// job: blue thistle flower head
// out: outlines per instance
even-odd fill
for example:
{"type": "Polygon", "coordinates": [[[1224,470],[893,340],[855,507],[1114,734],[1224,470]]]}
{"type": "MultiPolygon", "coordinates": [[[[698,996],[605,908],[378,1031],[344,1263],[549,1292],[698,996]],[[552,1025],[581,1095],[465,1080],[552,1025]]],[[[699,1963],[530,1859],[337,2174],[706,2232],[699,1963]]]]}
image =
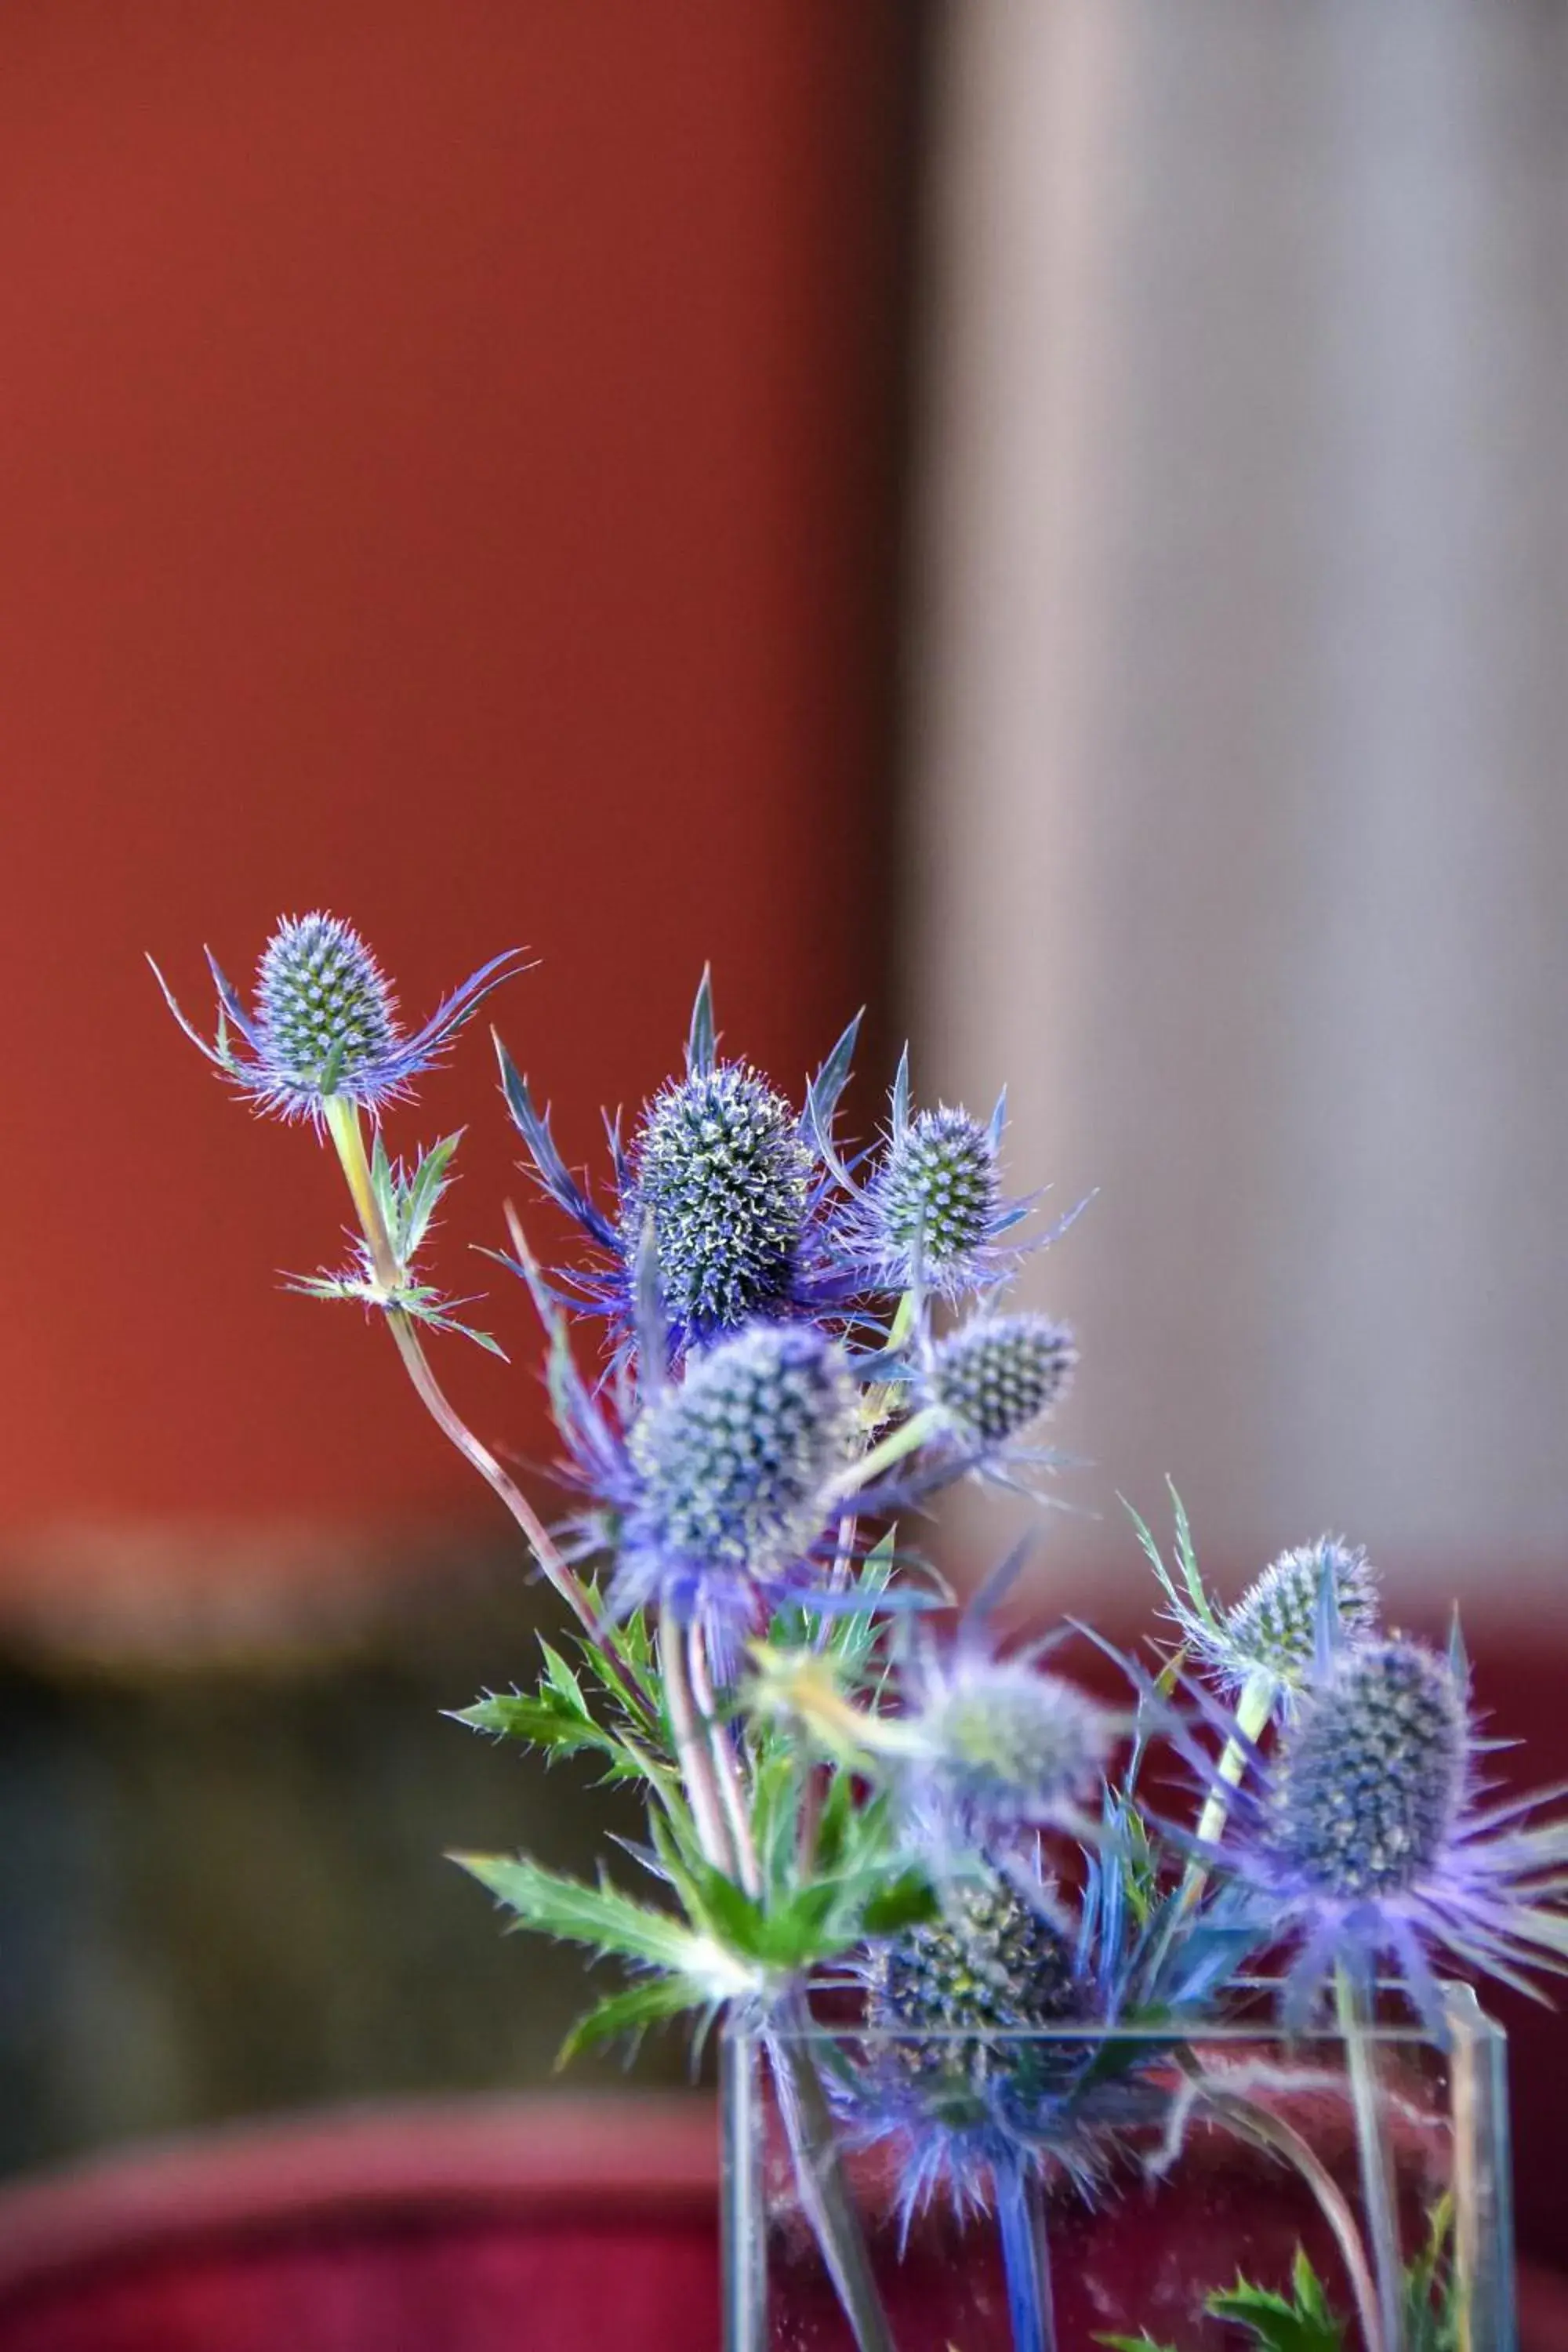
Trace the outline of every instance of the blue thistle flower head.
{"type": "Polygon", "coordinates": [[[1237,1690],[1255,1678],[1271,1682],[1279,1697],[1289,1706],[1312,1674],[1322,1645],[1356,1647],[1374,1638],[1379,1629],[1379,1601],[1376,1576],[1364,1550],[1325,1534],[1315,1542],[1284,1550],[1253,1582],[1228,1611],[1201,1616],[1178,1602],[1175,1612],[1187,1644],[1226,1686],[1237,1690]]]}
{"type": "Polygon", "coordinates": [[[218,998],[218,1030],[209,1042],[187,1020],[154,964],[154,975],[181,1027],[209,1060],[263,1111],[321,1122],[328,1101],[343,1098],[377,1114],[384,1104],[407,1094],[414,1078],[438,1061],[451,1038],[491,990],[521,965],[516,950],[490,960],[444,1002],[418,1032],[406,1035],[397,1024],[394,993],[372,950],[352,925],[324,911],[281,919],[260,957],[254,1005],[247,1010],[209,951],[208,960],[218,998]]]}
{"type": "Polygon", "coordinates": [[[910,1768],[909,1790],[915,1815],[938,1823],[942,1842],[993,1846],[1022,1831],[1061,1827],[1089,1835],[1105,1769],[1124,1727],[1122,1720],[1062,1675],[1045,1670],[1029,1656],[994,1658],[973,1640],[961,1638],[945,1655],[929,1650],[920,1658],[910,1727],[918,1741],[910,1768]]]}
{"type": "Polygon", "coordinates": [[[646,1222],[651,1228],[659,1288],[666,1314],[691,1339],[702,1341],[758,1318],[786,1313],[794,1301],[812,1187],[813,1163],[793,1108],[755,1069],[742,1062],[720,1062],[668,1084],[647,1106],[631,1150],[632,1181],[623,1197],[620,1220],[624,1249],[634,1259],[646,1222]]]}
{"type": "Polygon", "coordinates": [[[1031,1904],[1003,1877],[989,1875],[950,1887],[942,1919],[915,1927],[874,1951],[866,1965],[866,2022],[871,2030],[902,2037],[894,2053],[895,2063],[921,2080],[974,2084],[1007,2063],[1007,2054],[986,2036],[1036,2031],[1073,2017],[1080,2000],[1072,1939],[1061,1923],[1050,1915],[1043,1889],[1040,1904],[1031,1904]]]}
{"type": "Polygon", "coordinates": [[[925,1402],[936,1408],[950,1436],[965,1454],[981,1463],[1016,1446],[1049,1412],[1068,1388],[1077,1361],[1078,1349],[1071,1329],[1041,1313],[1027,1311],[978,1316],[936,1341],[931,1348],[920,1379],[925,1402]]]}
{"type": "Polygon", "coordinates": [[[1431,1962],[1436,1952],[1522,1987],[1526,1967],[1561,1968],[1568,1949],[1568,1924],[1561,1910],[1568,1822],[1538,1819],[1544,1797],[1489,1805],[1477,1770],[1480,1751],[1464,1681],[1453,1662],[1413,1640],[1393,1636],[1341,1648],[1302,1689],[1269,1760],[1255,1757],[1254,1784],[1237,1794],[1217,1858],[1233,1874],[1232,1895],[1253,1911],[1266,1937],[1297,1947],[1286,1982],[1287,2015],[1307,2016],[1335,1966],[1343,1965],[1363,1984],[1389,1962],[1421,2011],[1435,2020],[1441,2010],[1431,1962]]]}
{"type": "Polygon", "coordinates": [[[1351,1903],[1406,1895],[1438,1865],[1453,1833],[1467,1783],[1468,1730],[1465,1700],[1446,1661],[1412,1642],[1394,1639],[1346,1656],[1306,1706],[1282,1746],[1270,1810],[1268,1839],[1279,1867],[1325,1898],[1351,1903]]]}
{"type": "Polygon", "coordinates": [[[963,1108],[940,1105],[895,1126],[885,1153],[861,1197],[859,1220],[862,1244],[879,1286],[891,1290],[909,1288],[917,1278],[938,1294],[954,1297],[993,1272],[993,1244],[1005,1225],[996,1135],[963,1108]]]}
{"type": "Polygon", "coordinates": [[[834,1145],[831,1123],[848,1068],[830,1070],[830,1084],[819,1076],[808,1097],[806,1117],[823,1159],[847,1200],[834,1221],[836,1253],[859,1288],[878,1292],[928,1291],[952,1300],[1002,1277],[1012,1261],[1002,1238],[1027,1216],[1032,1202],[1006,1200],[1002,1190],[1000,1154],[1005,1115],[1005,1097],[984,1123],[962,1108],[942,1104],[917,1111],[911,1107],[909,1054],[905,1048],[895,1081],[886,1144],[866,1183],[860,1184],[834,1145]]]}
{"type": "Polygon", "coordinates": [[[626,1447],[632,1481],[620,1531],[621,1559],[615,1599],[628,1607],[654,1598],[682,1610],[703,1609],[721,1621],[752,1614],[760,1591],[786,1587],[793,1575],[805,1574],[832,1506],[832,1482],[848,1457],[857,1424],[859,1394],[839,1348],[809,1326],[758,1324],[690,1359],[684,1379],[661,1386],[631,1425],[626,1447]]]}
{"type": "Polygon", "coordinates": [[[1047,1884],[1029,1885],[988,1869],[947,1887],[942,1917],[868,1949],[855,1971],[864,1990],[867,2039],[861,2057],[835,2094],[852,2145],[892,2144],[896,2153],[899,2216],[902,2231],[942,2192],[960,2216],[986,2210],[1024,2176],[1058,2170],[1088,2191],[1108,2168],[1131,2106],[1128,2085],[1091,2086],[1088,2079],[1098,2043],[1062,2034],[1062,2027],[1089,2022],[1102,2014],[1099,1988],[1084,1968],[1083,1938],[1068,1924],[1047,1884]]]}
{"type": "MultiPolygon", "coordinates": [[[[543,1188],[581,1227],[606,1263],[566,1278],[576,1299],[609,1320],[622,1350],[643,1345],[648,1318],[640,1311],[646,1291],[656,1292],[661,1346],[669,1361],[758,1319],[805,1318],[829,1311],[850,1296],[844,1271],[829,1264],[821,1224],[826,1181],[802,1119],[785,1097],[749,1063],[718,1058],[710,977],[705,972],[693,1010],[683,1076],[670,1080],[646,1104],[626,1150],[616,1125],[610,1132],[618,1197],[612,1213],[602,1210],[566,1166],[525,1079],[500,1047],[503,1091],[543,1188]]],[[[847,1030],[823,1070],[847,1069],[858,1025],[847,1030]]]]}

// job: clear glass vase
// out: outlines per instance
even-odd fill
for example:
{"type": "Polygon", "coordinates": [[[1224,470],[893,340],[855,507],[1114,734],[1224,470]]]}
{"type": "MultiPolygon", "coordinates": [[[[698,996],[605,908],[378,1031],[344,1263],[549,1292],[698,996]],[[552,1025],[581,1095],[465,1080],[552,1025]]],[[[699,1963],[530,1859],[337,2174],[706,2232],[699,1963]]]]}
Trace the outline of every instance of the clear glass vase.
{"type": "Polygon", "coordinates": [[[726,2352],[1077,2352],[1118,2336],[1192,2352],[1262,2341],[1385,2352],[1515,2352],[1504,2039],[1466,1987],[1448,1990],[1441,2029],[1379,2020],[1349,2039],[1335,2027],[1287,2037],[1265,2012],[1202,2029],[1069,2027],[1027,2035],[894,2035],[813,2021],[803,2009],[731,2028],[723,2052],[726,2352]],[[1237,2281],[1306,2315],[1297,2334],[1278,2318],[1272,2339],[1238,2333],[1237,2281]]]}

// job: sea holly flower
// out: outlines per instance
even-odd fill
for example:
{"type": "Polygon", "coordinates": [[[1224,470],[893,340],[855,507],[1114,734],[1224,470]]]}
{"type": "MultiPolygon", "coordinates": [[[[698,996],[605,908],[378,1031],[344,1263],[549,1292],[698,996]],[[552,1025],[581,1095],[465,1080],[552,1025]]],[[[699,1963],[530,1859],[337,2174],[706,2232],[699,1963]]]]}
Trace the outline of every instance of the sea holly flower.
{"type": "Polygon", "coordinates": [[[1434,2021],[1441,2009],[1432,1963],[1438,1953],[1525,1990],[1531,1967],[1562,1970],[1567,1958],[1568,1821],[1539,1818],[1551,1792],[1489,1804],[1478,1769],[1482,1750],[1462,1675],[1452,1661],[1411,1640],[1398,1636],[1342,1648],[1300,1692],[1271,1758],[1252,1751],[1248,1778],[1228,1796],[1229,1817],[1215,1858],[1232,1881],[1223,1899],[1256,1920],[1261,1940],[1295,1948],[1283,1991],[1289,2018],[1305,2019],[1330,1974],[1342,1969],[1358,1987],[1370,1987],[1380,1963],[1390,1963],[1420,2011],[1434,2021]]]}
{"type": "MultiPolygon", "coordinates": [[[[717,1057],[710,978],[705,972],[694,1008],[682,1076],[669,1080],[644,1108],[626,1148],[616,1125],[609,1131],[617,1196],[613,1212],[601,1209],[566,1167],[527,1084],[498,1042],[504,1094],[544,1191],[573,1217],[608,1264],[571,1278],[581,1303],[608,1318],[623,1347],[636,1339],[636,1267],[648,1239],[671,1358],[758,1319],[784,1320],[819,1315],[845,1299],[845,1280],[828,1265],[820,1220],[826,1182],[799,1115],[752,1064],[717,1057]]],[[[858,1024],[851,1024],[826,1067],[847,1067],[858,1024]]]]}
{"type": "MultiPolygon", "coordinates": [[[[905,1047],[896,1074],[885,1144],[863,1183],[834,1143],[833,1122],[848,1065],[828,1064],[808,1093],[806,1117],[821,1157],[847,1198],[833,1218],[833,1244],[858,1288],[875,1293],[930,1293],[950,1301],[1005,1279],[1026,1244],[1005,1245],[1005,1238],[1027,1219],[1036,1196],[1012,1200],[1004,1195],[1000,1160],[1005,1120],[1005,1093],[984,1122],[962,1107],[942,1104],[917,1110],[912,1108],[909,1050],[905,1047]]],[[[1065,1233],[1084,1202],[1031,1245],[1044,1247],[1065,1233]]]]}
{"type": "Polygon", "coordinates": [[[1217,1611],[1212,1602],[1202,1608],[1172,1591],[1173,1612],[1190,1652],[1226,1689],[1238,1692],[1256,1677],[1269,1684],[1274,1696],[1290,1705],[1311,1675],[1325,1637],[1330,1646],[1355,1646],[1372,1639],[1379,1629],[1377,1579],[1363,1549],[1328,1535],[1280,1553],[1228,1610],[1217,1611]]]}
{"type": "Polygon", "coordinates": [[[1021,1833],[1058,1828],[1092,1838],[1100,1794],[1110,1759],[1129,1723],[1039,1661],[1056,1637],[1009,1658],[994,1654],[982,1613],[972,1611],[954,1639],[943,1645],[916,1631],[901,1687],[908,1712],[900,1724],[908,1749],[903,1782],[910,1816],[928,1824],[945,1851],[994,1850],[1016,1843],[1021,1833]]]}
{"type": "MultiPolygon", "coordinates": [[[[1374,1639],[1379,1632],[1378,1579],[1363,1549],[1329,1534],[1280,1553],[1228,1609],[1211,1593],[1201,1576],[1185,1508],[1173,1485],[1176,1561],[1169,1567],[1152,1531],[1135,1511],[1131,1513],[1142,1547],[1154,1570],[1184,1650],[1236,1703],[1241,1744],[1229,1748],[1229,1778],[1244,1769],[1246,1745],[1258,1738],[1275,1714],[1289,1714],[1301,1687],[1341,1650],[1374,1639]]],[[[1223,1795],[1215,1793],[1205,1833],[1216,1830],[1223,1814],[1223,1795]]]]}
{"type": "Polygon", "coordinates": [[[858,1288],[895,1294],[918,1287],[951,1299],[1000,1276],[1007,1267],[1000,1239],[1028,1214],[1029,1202],[1006,1202],[1003,1195],[998,1157],[1005,1123],[1005,1097],[985,1124],[960,1107],[911,1109],[909,1052],[905,1047],[894,1083],[886,1145],[863,1186],[839,1153],[832,1131],[839,1095],[848,1076],[847,1064],[819,1075],[807,1097],[807,1118],[822,1156],[847,1199],[835,1220],[834,1243],[858,1288]]]}
{"type": "Polygon", "coordinates": [[[623,1532],[623,1559],[645,1559],[661,1588],[717,1576],[769,1584],[809,1553],[823,1527],[830,1482],[847,1456],[856,1431],[858,1395],[841,1352],[812,1328],[759,1326],[731,1338],[693,1361],[682,1381],[666,1384],[630,1428],[627,1449],[639,1478],[639,1496],[623,1532]]]}
{"type": "Polygon", "coordinates": [[[1301,1689],[1318,1656],[1326,1606],[1333,1643],[1353,1646],[1371,1639],[1379,1628],[1379,1602],[1375,1576],[1363,1549],[1325,1535],[1314,1543],[1285,1550],[1249,1586],[1223,1619],[1221,1637],[1206,1652],[1210,1663],[1227,1684],[1239,1689],[1251,1675],[1270,1675],[1281,1693],[1292,1696],[1301,1689]]]}
{"type": "Polygon", "coordinates": [[[965,1467],[997,1472],[1008,1462],[1052,1459],[1025,1444],[1067,1391],[1078,1360],[1077,1342],[1069,1328],[1045,1315],[1026,1310],[1004,1314],[982,1313],[925,1347],[914,1386],[918,1404],[924,1407],[931,1426],[965,1467]]]}
{"type": "Polygon", "coordinates": [[[411,1035],[397,1024],[395,994],[372,951],[353,926],[324,911],[280,919],[260,959],[253,1005],[247,1009],[209,950],[207,958],[217,994],[217,1030],[210,1042],[189,1022],[157,968],[152,965],[166,1002],[184,1032],[215,1066],[263,1111],[321,1124],[329,1101],[342,1100],[378,1115],[386,1103],[407,1095],[414,1079],[438,1061],[452,1037],[500,981],[521,968],[520,950],[508,950],[479,968],[411,1035]]]}
{"type": "Polygon", "coordinates": [[[810,1197],[812,1163],[792,1106],[749,1064],[731,1062],[696,1069],[665,1086],[646,1108],[631,1149],[632,1179],[620,1207],[623,1246],[634,1252],[645,1222],[650,1224],[667,1314],[689,1339],[700,1341],[787,1307],[799,1272],[803,1233],[810,1197]]]}
{"type": "Polygon", "coordinates": [[[1039,2047],[1022,2038],[1089,2015],[1089,1996],[1075,1962],[1076,1939],[1043,1881],[1033,1903],[1004,1877],[988,1871],[948,1889],[941,1919],[870,1948],[857,1971],[865,1993],[865,2055],[839,2093],[853,2145],[892,2141],[897,2154],[897,2212],[903,2233],[938,2194],[945,2194],[960,2217],[991,2210],[999,2174],[1016,2176],[1047,2155],[1084,2185],[1100,2169],[1101,2151],[1070,2116],[1071,2097],[1084,2053],[1047,2087],[1031,2079],[1039,2068],[1039,2047]]]}
{"type": "MultiPolygon", "coordinates": [[[[584,1533],[616,1558],[607,1602],[615,1616],[654,1604],[682,1619],[700,1618],[713,1636],[721,1671],[730,1658],[734,1635],[755,1629],[765,1610],[793,1594],[805,1598],[820,1587],[834,1548],[823,1539],[836,1504],[836,1478],[856,1442],[860,1396],[843,1351],[812,1326],[756,1324],[689,1359],[682,1378],[658,1381],[639,1402],[623,1378],[609,1396],[590,1391],[574,1370],[559,1320],[552,1320],[552,1388],[575,1477],[594,1499],[584,1533]]],[[[551,1297],[535,1276],[535,1292],[547,1316],[554,1318],[551,1297]]]]}

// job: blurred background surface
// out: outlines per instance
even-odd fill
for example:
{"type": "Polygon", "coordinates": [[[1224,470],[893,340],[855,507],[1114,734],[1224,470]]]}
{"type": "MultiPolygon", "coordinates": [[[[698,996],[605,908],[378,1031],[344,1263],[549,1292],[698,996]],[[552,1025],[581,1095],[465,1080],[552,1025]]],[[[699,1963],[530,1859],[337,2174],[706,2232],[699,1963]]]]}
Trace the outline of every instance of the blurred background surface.
{"type": "MultiPolygon", "coordinates": [[[[1568,751],[1568,11],[1556,1],[1016,0],[469,5],[16,0],[0,16],[0,690],[13,1242],[0,1358],[8,1442],[0,1463],[0,2163],[14,2168],[184,2123],[369,2095],[537,2081],[577,2000],[576,1965],[510,1942],[440,1850],[520,1843],[568,1861],[611,1819],[596,1793],[484,1748],[438,1714],[522,1670],[542,1611],[487,1502],[418,1415],[377,1332],[279,1286],[334,1256],[342,1211],[319,1150],[227,1102],[162,1013],[142,951],[198,1006],[203,940],[241,977],[279,911],[326,904],[365,928],[415,1012],[503,945],[540,957],[497,1013],[577,1158],[672,1066],[700,967],[713,960],[725,1037],[794,1086],[862,1000],[875,1006],[862,1121],[907,1024],[926,1094],[1013,1097],[1015,1180],[1099,1198],[1028,1284],[1080,1324],[1086,1364],[1067,1438],[1086,1457],[1036,1567],[1032,1601],[1131,1621],[1143,1598],[1117,1490],[1155,1513],[1173,1473],[1220,1582],[1328,1525],[1368,1543],[1422,1624],[1462,1593],[1484,1701],[1534,1740],[1531,1777],[1566,1770],[1568,1471],[1564,1465],[1568,751]]],[[[464,1248],[496,1242],[513,1159],[479,1033],[426,1090],[426,1127],[468,1129],[442,1256],[515,1357],[511,1370],[450,1348],[452,1384],[483,1435],[525,1463],[549,1449],[526,1310],[464,1248]]],[[[1521,2202],[1530,2242],[1558,2244],[1562,2028],[1523,2027],[1521,2202]]]]}

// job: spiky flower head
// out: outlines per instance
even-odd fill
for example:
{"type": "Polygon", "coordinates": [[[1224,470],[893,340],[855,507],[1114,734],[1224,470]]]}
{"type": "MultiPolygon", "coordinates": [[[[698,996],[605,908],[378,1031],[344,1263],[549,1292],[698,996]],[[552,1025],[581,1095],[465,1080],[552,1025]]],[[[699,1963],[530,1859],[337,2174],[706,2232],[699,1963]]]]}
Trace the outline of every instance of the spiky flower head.
{"type": "Polygon", "coordinates": [[[782,1312],[792,1296],[809,1198],[812,1163],[791,1104],[749,1065],[734,1061],[695,1069],[664,1087],[647,1107],[630,1155],[634,1181],[623,1209],[624,1247],[635,1257],[645,1221],[650,1222],[664,1312],[684,1333],[700,1339],[736,1328],[750,1318],[782,1312]]]}
{"type": "Polygon", "coordinates": [[[1021,1828],[1080,1827],[1121,1731],[1121,1720],[1065,1678],[1021,1658],[994,1658],[962,1643],[948,1659],[924,1665],[924,1691],[910,1726],[918,1742],[910,1777],[917,1810],[942,1823],[943,1834],[986,1843],[1021,1828]]]}
{"type": "Polygon", "coordinates": [[[1321,1685],[1310,1693],[1282,1738],[1271,1815],[1272,1841],[1282,1865],[1315,1892],[1349,1902],[1406,1893],[1433,1868],[1451,1836],[1466,1789],[1468,1728],[1465,1698],[1447,1661],[1409,1640],[1394,1639],[1345,1653],[1321,1685]]]}
{"type": "Polygon", "coordinates": [[[978,1457],[994,1454],[1022,1436],[1055,1405],[1067,1388],[1077,1361],[1077,1345],[1068,1328],[1040,1313],[1022,1311],[1004,1315],[978,1316],[934,1343],[924,1374],[925,1393],[961,1445],[978,1457]]]}
{"type": "Polygon", "coordinates": [[[284,1086],[302,1097],[347,1091],[385,1059],[395,1041],[394,995],[371,950],[353,927],[326,913],[283,919],[265,948],[258,971],[255,1017],[263,1049],[284,1086]]]}
{"type": "Polygon", "coordinates": [[[1082,1974],[1079,1940],[1058,1911],[1052,1889],[991,1872],[950,1885],[942,1918],[868,1951],[858,1972],[865,1990],[868,2039],[860,2063],[834,2092],[854,2146],[890,2141],[896,2151],[896,2206],[902,2229],[943,2189],[959,2214],[996,2210],[1006,2240],[1011,2194],[1027,2179],[1059,2168],[1087,2194],[1107,2170],[1130,2113],[1126,2085],[1112,2084],[1109,2095],[1091,2086],[1097,2042],[1063,2030],[1102,2013],[1100,1990],[1082,1974]]]}
{"type": "MultiPolygon", "coordinates": [[[[1271,1759],[1255,1755],[1244,1786],[1227,1793],[1230,1813],[1216,1858],[1231,1875],[1225,1901],[1238,1920],[1253,1922],[1260,1943],[1298,1946],[1284,1985],[1287,2018],[1304,2020],[1333,1969],[1342,1967],[1364,1986],[1389,1959],[1418,2007],[1434,2021],[1442,2011],[1432,1956],[1445,1950],[1462,1965],[1522,1986],[1524,1968],[1562,1969],[1568,1955],[1568,1922],[1563,1915],[1568,1823],[1543,1814],[1549,1793],[1489,1804],[1477,1770],[1480,1742],[1470,1717],[1465,1668],[1413,1640],[1394,1636],[1340,1648],[1303,1686],[1271,1759]]],[[[1211,1789],[1218,1785],[1212,1760],[1199,1765],[1211,1789]]]]}
{"type": "Polygon", "coordinates": [[[1364,1550],[1325,1535],[1316,1542],[1285,1550],[1260,1574],[1223,1618],[1215,1660],[1228,1678],[1241,1684],[1253,1675],[1268,1676],[1284,1692],[1298,1692],[1313,1668],[1327,1616],[1334,1644],[1360,1645],[1378,1631],[1379,1605],[1375,1577],[1364,1550]]]}
{"type": "Polygon", "coordinates": [[[997,1227],[1002,1198],[994,1134],[961,1108],[939,1107],[921,1111],[895,1133],[865,1196],[866,1221],[889,1287],[907,1286],[917,1270],[931,1288],[950,1293],[975,1278],[997,1227]]]}
{"type": "Polygon", "coordinates": [[[875,1952],[867,1965],[867,2023],[873,2031],[906,2038],[890,2046],[897,2062],[918,2074],[973,2080],[992,2071],[998,2058],[986,2035],[1035,2032],[1069,2018],[1079,2001],[1070,1940],[1058,1922],[998,1875],[957,1884],[949,1891],[942,1919],[911,1929],[875,1952]]]}
{"type": "Polygon", "coordinates": [[[831,1480],[847,1460],[857,1422],[858,1393],[840,1350],[820,1332],[805,1325],[756,1325],[694,1357],[683,1380],[663,1387],[633,1425],[627,1446],[640,1486],[626,1534],[637,1581],[654,1591],[689,1590],[713,1581],[766,1583],[809,1554],[824,1526],[831,1480]]]}
{"type": "Polygon", "coordinates": [[[219,1024],[216,1040],[205,1039],[184,1014],[154,963],[153,968],[167,1002],[184,1032],[215,1066],[266,1111],[321,1120],[328,1102],[343,1099],[374,1111],[406,1092],[413,1078],[437,1060],[451,1037],[500,981],[520,967],[515,950],[491,960],[447,999],[419,1032],[406,1036],[396,1024],[395,996],[373,952],[353,926],[324,911],[280,919],[260,958],[254,1005],[248,1011],[214,958],[207,956],[218,997],[219,1024]]]}

